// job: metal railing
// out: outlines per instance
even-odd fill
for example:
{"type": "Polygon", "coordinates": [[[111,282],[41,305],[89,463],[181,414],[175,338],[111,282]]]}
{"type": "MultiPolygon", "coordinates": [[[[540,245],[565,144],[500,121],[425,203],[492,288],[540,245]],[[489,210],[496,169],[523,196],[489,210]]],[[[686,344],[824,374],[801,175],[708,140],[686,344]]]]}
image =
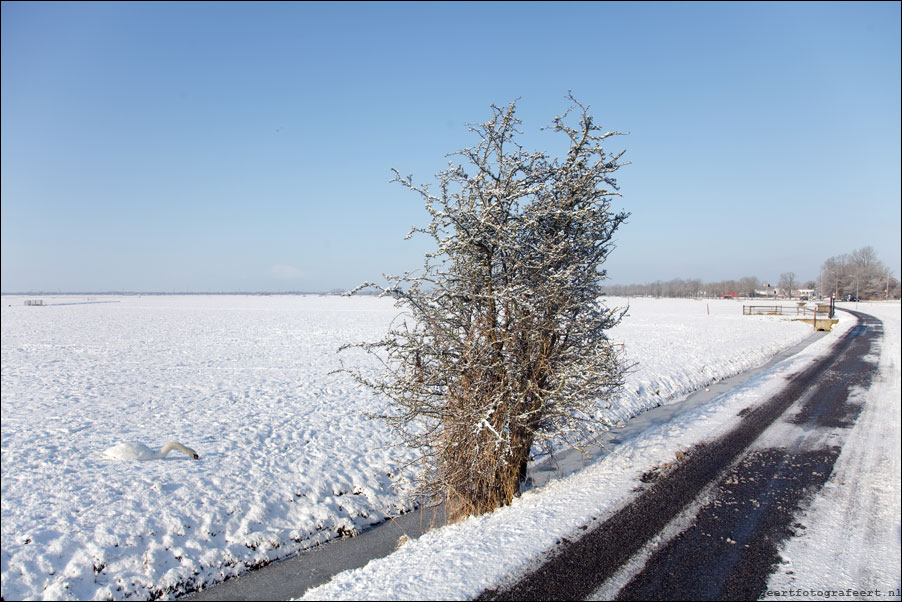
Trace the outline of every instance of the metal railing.
{"type": "Polygon", "coordinates": [[[743,305],[743,315],[786,315],[809,316],[815,317],[820,316],[830,315],[831,313],[829,305],[820,304],[814,307],[805,305],[788,306],[782,305],[743,305]]]}
{"type": "Polygon", "coordinates": [[[765,305],[743,305],[743,315],[798,315],[802,314],[801,308],[797,306],[765,305]]]}
{"type": "Polygon", "coordinates": [[[833,318],[833,309],[831,304],[818,303],[817,305],[813,306],[802,304],[798,304],[794,306],[776,305],[743,305],[743,315],[793,315],[807,317],[811,317],[815,319],[822,318],[833,318]]]}

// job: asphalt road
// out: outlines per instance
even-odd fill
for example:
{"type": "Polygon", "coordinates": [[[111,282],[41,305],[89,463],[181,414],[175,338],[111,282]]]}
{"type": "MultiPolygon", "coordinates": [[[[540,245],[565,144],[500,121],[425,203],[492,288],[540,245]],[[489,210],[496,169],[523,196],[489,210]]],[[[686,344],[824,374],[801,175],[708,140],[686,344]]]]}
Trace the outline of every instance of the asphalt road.
{"type": "Polygon", "coordinates": [[[756,406],[743,410],[741,423],[720,438],[698,445],[670,472],[647,474],[645,488],[636,499],[598,526],[585,526],[586,534],[573,542],[564,542],[543,565],[506,590],[486,590],[479,599],[494,600],[573,600],[577,599],[670,600],[756,599],[766,588],[768,578],[778,562],[779,543],[796,533],[796,513],[828,480],[841,449],[842,431],[851,428],[862,408],[848,400],[852,388],[867,388],[877,371],[876,354],[870,353],[883,334],[880,320],[853,311],[860,323],[841,337],[828,354],[791,379],[780,393],[756,406]],[[776,424],[785,428],[779,446],[754,443],[765,430],[776,424]]]}

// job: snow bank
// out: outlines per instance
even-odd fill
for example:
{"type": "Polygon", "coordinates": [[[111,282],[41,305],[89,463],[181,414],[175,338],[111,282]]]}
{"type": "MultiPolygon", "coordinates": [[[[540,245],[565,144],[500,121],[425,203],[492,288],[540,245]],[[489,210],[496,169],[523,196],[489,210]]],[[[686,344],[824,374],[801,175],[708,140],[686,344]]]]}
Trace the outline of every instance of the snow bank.
{"type": "MultiPolygon", "coordinates": [[[[378,522],[413,507],[406,495],[415,476],[404,467],[412,452],[398,447],[386,427],[363,416],[383,409],[384,402],[332,370],[339,366],[335,351],[340,344],[381,338],[397,311],[388,299],[303,296],[127,296],[114,298],[45,298],[46,307],[25,307],[20,297],[2,297],[2,594],[5,599],[82,599],[171,597],[378,522]],[[111,462],[98,453],[119,442],[136,441],[157,448],[171,439],[198,450],[200,462],[177,454],[152,462],[111,462]]],[[[620,420],[681,397],[685,392],[758,364],[808,335],[811,328],[776,317],[743,317],[738,302],[633,299],[628,316],[610,335],[638,363],[618,404],[607,416],[620,420]]],[[[569,480],[523,496],[509,513],[552,491],[578,491],[569,480]]],[[[603,464],[578,478],[622,479],[621,465],[603,464]]],[[[628,300],[610,299],[608,304],[625,306],[628,300]]],[[[441,533],[470,528],[466,522],[441,533]]]]}

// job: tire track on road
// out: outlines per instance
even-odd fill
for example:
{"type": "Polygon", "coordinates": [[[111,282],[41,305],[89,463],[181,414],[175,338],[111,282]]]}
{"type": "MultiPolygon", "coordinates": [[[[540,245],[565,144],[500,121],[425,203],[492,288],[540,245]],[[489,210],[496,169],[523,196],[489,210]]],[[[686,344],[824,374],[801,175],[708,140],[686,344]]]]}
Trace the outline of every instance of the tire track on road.
{"type": "MultiPolygon", "coordinates": [[[[799,399],[804,403],[797,419],[814,427],[830,419],[848,423],[858,415],[845,404],[851,387],[866,387],[876,372],[876,362],[868,359],[873,343],[880,338],[880,321],[853,311],[861,324],[848,332],[833,346],[833,351],[790,379],[783,390],[747,413],[735,428],[713,441],[701,443],[672,471],[656,480],[633,501],[578,540],[564,543],[546,563],[507,589],[485,591],[479,599],[514,600],[586,599],[728,468],[744,456],[749,446],[799,399]]],[[[820,476],[796,488],[785,486],[784,496],[774,495],[772,509],[779,509],[762,524],[769,534],[764,541],[741,548],[728,570],[720,571],[701,588],[691,584],[696,575],[707,571],[705,540],[696,540],[690,547],[696,557],[679,561],[684,581],[651,574],[663,559],[657,551],[643,569],[622,592],[625,600],[635,594],[637,599],[715,599],[721,597],[748,597],[750,591],[761,591],[777,557],[775,551],[781,540],[791,534],[792,516],[800,501],[828,478],[839,449],[808,457],[799,452],[777,459],[771,454],[757,451],[737,463],[737,482],[753,482],[755,470],[771,477],[756,482],[764,489],[737,488],[743,496],[764,495],[783,465],[810,466],[820,476]],[[659,587],[654,597],[649,597],[656,579],[659,587]]],[[[706,504],[699,513],[701,528],[709,533],[729,527],[705,523],[706,504]]],[[[716,513],[710,521],[722,522],[716,513]]]]}

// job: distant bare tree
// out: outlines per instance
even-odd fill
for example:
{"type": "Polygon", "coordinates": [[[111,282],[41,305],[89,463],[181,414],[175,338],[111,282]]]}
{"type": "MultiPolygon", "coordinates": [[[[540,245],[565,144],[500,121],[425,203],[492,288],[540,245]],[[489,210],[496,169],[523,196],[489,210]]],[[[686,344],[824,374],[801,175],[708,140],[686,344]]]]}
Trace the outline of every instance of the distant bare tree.
{"type": "Polygon", "coordinates": [[[844,296],[846,288],[846,280],[848,276],[848,266],[849,256],[844,254],[828,258],[822,266],[820,278],[821,282],[821,287],[826,297],[835,294],[838,298],[844,296]]]}
{"type": "Polygon", "coordinates": [[[749,276],[741,279],[738,283],[738,291],[742,296],[751,297],[755,296],[756,290],[760,288],[761,282],[757,277],[749,276]]]}
{"type": "Polygon", "coordinates": [[[622,152],[609,155],[601,143],[619,132],[602,132],[582,104],[570,97],[574,105],[549,128],[565,137],[570,149],[559,159],[524,150],[515,140],[520,120],[515,117],[515,102],[505,108],[493,107],[490,121],[469,127],[479,138],[477,145],[455,153],[465,161],[438,174],[437,192],[397,173],[395,180],[421,196],[433,221],[426,227],[412,230],[430,235],[438,248],[427,256],[422,272],[395,277],[382,290],[409,313],[379,343],[363,345],[384,363],[383,376],[372,379],[356,372],[357,379],[392,401],[392,411],[383,416],[414,449],[420,450],[424,493],[444,499],[451,518],[484,512],[509,503],[519,489],[533,446],[554,438],[578,444],[599,430],[598,407],[609,404],[622,382],[623,364],[605,334],[623,315],[600,304],[603,265],[613,247],[611,238],[628,214],[612,210],[611,197],[620,195],[613,175],[621,166],[622,152]]]}
{"type": "Polygon", "coordinates": [[[902,285],[900,285],[900,280],[888,274],[886,280],[884,291],[884,299],[899,299],[902,294],[902,285]]]}
{"type": "Polygon", "coordinates": [[[794,272],[786,272],[781,274],[779,279],[778,286],[781,290],[788,291],[788,295],[791,300],[792,296],[792,292],[795,287],[797,278],[794,272]]]}
{"type": "Polygon", "coordinates": [[[691,279],[688,281],[691,297],[698,298],[701,294],[703,286],[701,279],[691,279]]]}
{"type": "Polygon", "coordinates": [[[851,274],[855,279],[856,292],[860,297],[870,299],[880,297],[885,288],[885,279],[889,269],[880,261],[873,247],[867,246],[854,251],[850,254],[851,274]]]}
{"type": "Polygon", "coordinates": [[[861,298],[868,299],[886,298],[886,282],[890,272],[886,266],[879,259],[875,250],[871,246],[866,246],[849,253],[828,258],[821,267],[821,279],[823,290],[829,293],[835,291],[839,299],[858,293],[861,298]]]}

